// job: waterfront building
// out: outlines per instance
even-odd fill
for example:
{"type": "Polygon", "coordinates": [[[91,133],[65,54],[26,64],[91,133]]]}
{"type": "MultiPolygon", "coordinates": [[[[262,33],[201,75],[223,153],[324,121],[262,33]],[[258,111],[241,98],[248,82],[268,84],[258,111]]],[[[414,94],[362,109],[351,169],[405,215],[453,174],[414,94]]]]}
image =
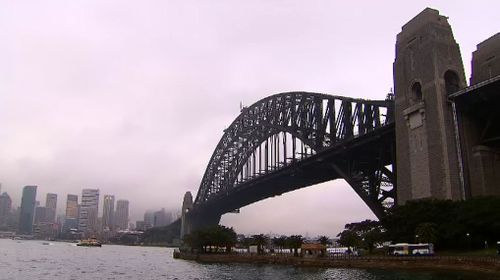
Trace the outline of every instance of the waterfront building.
{"type": "Polygon", "coordinates": [[[48,221],[48,212],[49,212],[47,207],[40,206],[36,206],[38,207],[35,207],[34,221],[33,223],[34,225],[38,225],[43,223],[47,223],[48,221]]]}
{"type": "Polygon", "coordinates": [[[154,226],[154,212],[149,210],[145,212],[144,217],[144,222],[146,226],[146,227],[150,228],[154,226]]]}
{"type": "Polygon", "coordinates": [[[112,195],[104,195],[103,208],[102,225],[102,229],[104,230],[108,229],[109,230],[113,230],[114,226],[114,211],[115,197],[112,195]]]}
{"type": "Polygon", "coordinates": [[[19,221],[19,227],[18,231],[22,234],[33,234],[33,226],[35,206],[36,198],[37,186],[25,186],[23,189],[19,221]]]}
{"type": "Polygon", "coordinates": [[[92,234],[97,232],[98,205],[99,201],[99,189],[83,189],[81,203],[79,209],[79,216],[78,227],[81,232],[92,234]]]}
{"type": "Polygon", "coordinates": [[[35,224],[33,227],[33,235],[38,239],[52,239],[56,237],[58,232],[58,229],[57,224],[53,223],[38,223],[40,224],[35,224]]]}
{"type": "Polygon", "coordinates": [[[45,207],[47,208],[46,211],[46,218],[47,222],[54,223],[55,221],[57,205],[57,194],[51,193],[47,193],[46,198],[46,203],[45,207]]]}
{"type": "Polygon", "coordinates": [[[136,230],[141,231],[145,231],[145,224],[143,220],[141,221],[136,221],[136,230]]]}
{"type": "Polygon", "coordinates": [[[165,226],[169,224],[171,219],[169,216],[170,216],[170,213],[167,213],[163,207],[160,211],[158,211],[154,212],[154,219],[153,226],[156,227],[165,226]]]}
{"type": "Polygon", "coordinates": [[[78,219],[78,197],[77,195],[69,194],[67,195],[66,212],[66,219],[78,219]]]}
{"type": "Polygon", "coordinates": [[[115,223],[116,227],[122,230],[124,230],[128,228],[129,208],[129,201],[127,200],[118,200],[117,203],[116,208],[115,219],[115,223]]]}
{"type": "Polygon", "coordinates": [[[78,228],[78,219],[74,218],[66,218],[64,221],[62,231],[64,233],[71,231],[76,231],[78,228]]]}
{"type": "Polygon", "coordinates": [[[1,225],[5,224],[7,220],[11,213],[12,201],[9,195],[5,192],[4,193],[0,195],[0,225],[1,225]]]}

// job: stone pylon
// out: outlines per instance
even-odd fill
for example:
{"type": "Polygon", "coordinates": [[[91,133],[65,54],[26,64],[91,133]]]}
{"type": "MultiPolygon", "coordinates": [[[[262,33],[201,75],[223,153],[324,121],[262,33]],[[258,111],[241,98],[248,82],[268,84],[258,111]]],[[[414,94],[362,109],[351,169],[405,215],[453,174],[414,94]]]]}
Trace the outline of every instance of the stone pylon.
{"type": "Polygon", "coordinates": [[[181,231],[180,235],[181,239],[187,234],[191,233],[191,226],[188,218],[188,214],[191,209],[192,209],[193,205],[193,200],[191,192],[190,193],[189,191],[185,193],[182,206],[181,225],[181,231]]]}
{"type": "Polygon", "coordinates": [[[402,31],[397,35],[396,54],[394,65],[395,100],[395,109],[397,164],[397,204],[403,204],[408,200],[428,198],[460,200],[464,198],[464,187],[460,179],[461,175],[456,141],[457,133],[454,127],[452,106],[448,99],[448,95],[466,87],[463,65],[459,48],[453,36],[452,30],[445,16],[440,15],[438,11],[427,8],[402,27],[402,31]]]}

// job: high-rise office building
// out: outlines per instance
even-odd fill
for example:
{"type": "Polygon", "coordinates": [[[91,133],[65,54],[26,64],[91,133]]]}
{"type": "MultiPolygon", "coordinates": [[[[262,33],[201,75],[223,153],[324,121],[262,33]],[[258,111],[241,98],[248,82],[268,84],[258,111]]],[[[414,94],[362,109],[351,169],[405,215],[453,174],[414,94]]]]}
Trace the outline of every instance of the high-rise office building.
{"type": "Polygon", "coordinates": [[[46,213],[46,221],[50,223],[54,223],[55,221],[57,205],[57,194],[52,193],[48,193],[46,196],[46,203],[45,207],[47,208],[46,213]]]}
{"type": "Polygon", "coordinates": [[[67,196],[66,211],[66,215],[62,231],[63,233],[67,233],[71,231],[71,230],[78,229],[78,216],[79,212],[78,197],[77,195],[69,194],[67,196]]]}
{"type": "Polygon", "coordinates": [[[78,219],[78,197],[77,195],[69,194],[67,195],[66,212],[66,219],[78,219]]]}
{"type": "Polygon", "coordinates": [[[0,195],[0,225],[5,223],[7,221],[6,220],[10,214],[11,213],[12,201],[9,195],[5,192],[4,193],[0,195]]]}
{"type": "Polygon", "coordinates": [[[150,228],[154,226],[154,212],[150,210],[149,210],[145,212],[144,216],[144,220],[145,226],[150,228]]]}
{"type": "Polygon", "coordinates": [[[33,224],[36,225],[44,224],[49,222],[48,219],[50,215],[50,210],[46,207],[40,206],[36,206],[38,207],[35,207],[34,221],[33,224]]]}
{"type": "Polygon", "coordinates": [[[102,226],[103,230],[107,229],[112,230],[114,227],[114,207],[115,197],[112,195],[104,195],[103,207],[102,226]]]}
{"type": "Polygon", "coordinates": [[[37,186],[25,186],[23,189],[21,204],[19,223],[19,227],[18,231],[22,234],[33,234],[33,226],[35,206],[37,186]]]}
{"type": "Polygon", "coordinates": [[[170,215],[170,213],[167,213],[163,207],[160,211],[158,211],[154,212],[154,221],[153,226],[156,227],[165,226],[169,224],[171,220],[170,215]]]}
{"type": "Polygon", "coordinates": [[[95,233],[97,230],[97,226],[99,195],[99,189],[83,189],[81,203],[79,209],[79,230],[85,233],[95,233]]]}
{"type": "Polygon", "coordinates": [[[128,228],[129,205],[129,200],[118,200],[117,202],[115,216],[115,224],[119,229],[124,230],[128,228]]]}

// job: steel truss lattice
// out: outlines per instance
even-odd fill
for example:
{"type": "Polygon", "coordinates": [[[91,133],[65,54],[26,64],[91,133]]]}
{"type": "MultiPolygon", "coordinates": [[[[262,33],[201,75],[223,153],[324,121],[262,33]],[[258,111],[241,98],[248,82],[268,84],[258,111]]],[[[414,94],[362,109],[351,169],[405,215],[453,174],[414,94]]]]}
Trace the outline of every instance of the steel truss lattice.
{"type": "MultiPolygon", "coordinates": [[[[376,131],[393,124],[393,100],[376,101],[306,92],[289,92],[270,96],[242,109],[240,114],[225,131],[209,162],[199,188],[195,202],[195,207],[204,205],[216,199],[233,192],[248,182],[293,166],[309,158],[328,154],[358,139],[371,135],[377,136],[376,131]]],[[[368,153],[370,158],[364,158],[362,151],[351,157],[339,154],[322,167],[346,180],[375,213],[378,216],[382,215],[383,210],[393,204],[395,199],[394,158],[391,152],[392,147],[372,147],[368,153]]]]}

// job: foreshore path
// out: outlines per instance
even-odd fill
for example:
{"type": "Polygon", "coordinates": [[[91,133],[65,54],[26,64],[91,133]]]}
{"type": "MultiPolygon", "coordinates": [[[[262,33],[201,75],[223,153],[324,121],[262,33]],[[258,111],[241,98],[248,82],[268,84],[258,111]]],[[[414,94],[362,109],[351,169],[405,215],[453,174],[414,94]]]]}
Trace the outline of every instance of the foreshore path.
{"type": "Polygon", "coordinates": [[[192,260],[203,263],[240,263],[263,264],[291,265],[295,266],[314,267],[349,268],[370,268],[393,269],[440,269],[464,271],[472,271],[496,274],[500,276],[500,257],[446,256],[365,256],[356,257],[342,256],[315,258],[297,257],[288,255],[272,254],[261,255],[251,254],[196,254],[180,252],[174,252],[174,258],[188,260],[192,260]]]}

